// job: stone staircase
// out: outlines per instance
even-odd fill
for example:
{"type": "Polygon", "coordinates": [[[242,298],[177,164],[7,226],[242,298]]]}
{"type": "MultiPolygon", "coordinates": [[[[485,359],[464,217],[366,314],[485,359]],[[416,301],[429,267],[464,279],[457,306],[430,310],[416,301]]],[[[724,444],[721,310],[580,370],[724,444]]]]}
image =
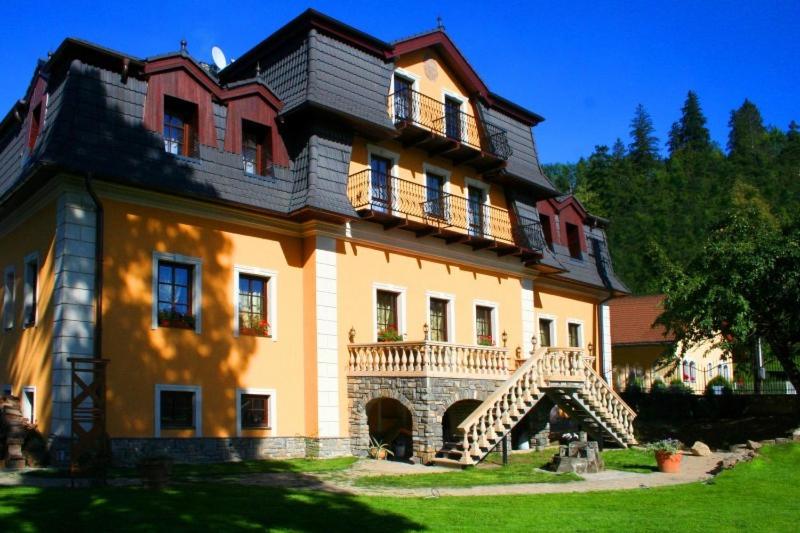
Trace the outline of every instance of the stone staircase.
{"type": "Polygon", "coordinates": [[[438,465],[463,467],[477,464],[504,439],[513,428],[546,396],[566,412],[596,439],[603,439],[623,447],[636,443],[633,431],[634,412],[592,368],[591,359],[586,357],[581,350],[557,348],[540,348],[513,373],[508,380],[475,409],[457,428],[458,441],[445,443],[433,462],[438,465]]]}

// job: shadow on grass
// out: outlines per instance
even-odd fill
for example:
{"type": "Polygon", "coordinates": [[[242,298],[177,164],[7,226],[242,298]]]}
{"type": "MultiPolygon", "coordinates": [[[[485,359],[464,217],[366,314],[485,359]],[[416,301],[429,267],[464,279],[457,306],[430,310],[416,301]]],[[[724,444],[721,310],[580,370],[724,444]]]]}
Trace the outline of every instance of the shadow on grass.
{"type": "Polygon", "coordinates": [[[414,531],[423,529],[422,525],[393,512],[374,509],[348,494],[316,491],[301,491],[230,484],[182,484],[158,492],[137,488],[69,489],[44,489],[29,487],[0,489],[0,531],[108,531],[168,531],[203,530],[242,531],[255,529],[317,531],[371,530],[414,531]]]}

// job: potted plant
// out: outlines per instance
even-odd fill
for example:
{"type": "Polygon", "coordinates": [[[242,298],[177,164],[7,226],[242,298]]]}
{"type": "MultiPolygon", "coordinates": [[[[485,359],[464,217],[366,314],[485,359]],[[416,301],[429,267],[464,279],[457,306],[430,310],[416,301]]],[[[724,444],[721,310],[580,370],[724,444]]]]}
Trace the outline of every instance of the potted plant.
{"type": "Polygon", "coordinates": [[[730,382],[722,376],[716,376],[709,381],[706,387],[706,395],[712,395],[716,396],[726,394],[724,395],[732,394],[732,388],[730,382]]]}
{"type": "Polygon", "coordinates": [[[256,322],[253,322],[247,325],[243,324],[240,328],[240,334],[245,335],[265,337],[270,337],[271,335],[269,322],[265,319],[262,319],[256,322]]]}
{"type": "Polygon", "coordinates": [[[374,437],[370,437],[371,444],[369,450],[370,457],[377,460],[385,460],[388,455],[394,455],[394,453],[389,449],[389,445],[379,440],[374,437]]]}
{"type": "Polygon", "coordinates": [[[403,340],[403,336],[400,334],[395,326],[389,326],[384,329],[378,332],[378,342],[399,342],[403,340]]]}
{"type": "Polygon", "coordinates": [[[481,346],[493,346],[496,344],[495,343],[492,336],[490,335],[479,335],[477,341],[478,339],[478,345],[481,346]]]}
{"type": "Polygon", "coordinates": [[[137,464],[137,469],[141,479],[146,487],[158,490],[162,489],[168,484],[172,469],[173,461],[171,457],[162,455],[155,455],[153,456],[143,457],[137,464]]]}
{"type": "Polygon", "coordinates": [[[158,312],[158,323],[160,327],[167,327],[187,329],[194,329],[195,325],[195,320],[194,316],[188,314],[180,313],[176,311],[167,311],[163,310],[158,312]]]}
{"type": "Polygon", "coordinates": [[[659,471],[665,473],[679,473],[682,454],[680,450],[681,444],[677,439],[664,439],[650,444],[646,447],[650,450],[654,452],[659,471]]]}

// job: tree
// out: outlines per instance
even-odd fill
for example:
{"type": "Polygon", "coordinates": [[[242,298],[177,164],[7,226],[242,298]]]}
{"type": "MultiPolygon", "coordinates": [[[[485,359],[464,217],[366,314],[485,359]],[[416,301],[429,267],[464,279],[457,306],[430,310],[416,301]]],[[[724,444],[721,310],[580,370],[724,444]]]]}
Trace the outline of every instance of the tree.
{"type": "Polygon", "coordinates": [[[753,346],[757,338],[763,339],[770,347],[796,389],[800,386],[800,370],[797,363],[800,346],[800,233],[795,226],[781,229],[765,201],[747,197],[755,190],[748,186],[739,186],[734,194],[740,197],[724,221],[708,238],[699,254],[684,267],[680,267],[662,255],[659,261],[665,265],[662,271],[662,288],[665,295],[664,311],[657,321],[686,346],[708,339],[729,351],[753,346]]]}
{"type": "Polygon", "coordinates": [[[669,135],[668,146],[671,155],[683,150],[695,152],[705,152],[711,150],[713,146],[711,142],[709,130],[706,126],[707,119],[702,112],[697,94],[690,90],[683,105],[681,118],[673,124],[669,135]]]}
{"type": "Polygon", "coordinates": [[[652,119],[645,109],[643,105],[639,104],[636,109],[630,125],[630,134],[632,142],[629,146],[629,156],[634,164],[641,168],[646,168],[650,167],[659,160],[658,145],[658,138],[654,135],[655,129],[653,125],[652,119]]]}
{"type": "Polygon", "coordinates": [[[757,155],[761,148],[763,136],[766,132],[760,112],[756,106],[746,98],[742,105],[737,109],[731,112],[729,123],[730,128],[728,146],[729,153],[732,158],[749,158],[757,155]]]}

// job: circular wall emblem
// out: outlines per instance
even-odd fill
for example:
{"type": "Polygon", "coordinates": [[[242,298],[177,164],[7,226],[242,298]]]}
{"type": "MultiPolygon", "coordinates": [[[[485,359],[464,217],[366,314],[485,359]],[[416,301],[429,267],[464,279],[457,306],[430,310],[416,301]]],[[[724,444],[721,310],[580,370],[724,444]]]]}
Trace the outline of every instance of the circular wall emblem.
{"type": "Polygon", "coordinates": [[[424,62],[424,71],[426,76],[429,80],[434,81],[438,78],[438,66],[436,61],[432,58],[426,58],[424,62]]]}

